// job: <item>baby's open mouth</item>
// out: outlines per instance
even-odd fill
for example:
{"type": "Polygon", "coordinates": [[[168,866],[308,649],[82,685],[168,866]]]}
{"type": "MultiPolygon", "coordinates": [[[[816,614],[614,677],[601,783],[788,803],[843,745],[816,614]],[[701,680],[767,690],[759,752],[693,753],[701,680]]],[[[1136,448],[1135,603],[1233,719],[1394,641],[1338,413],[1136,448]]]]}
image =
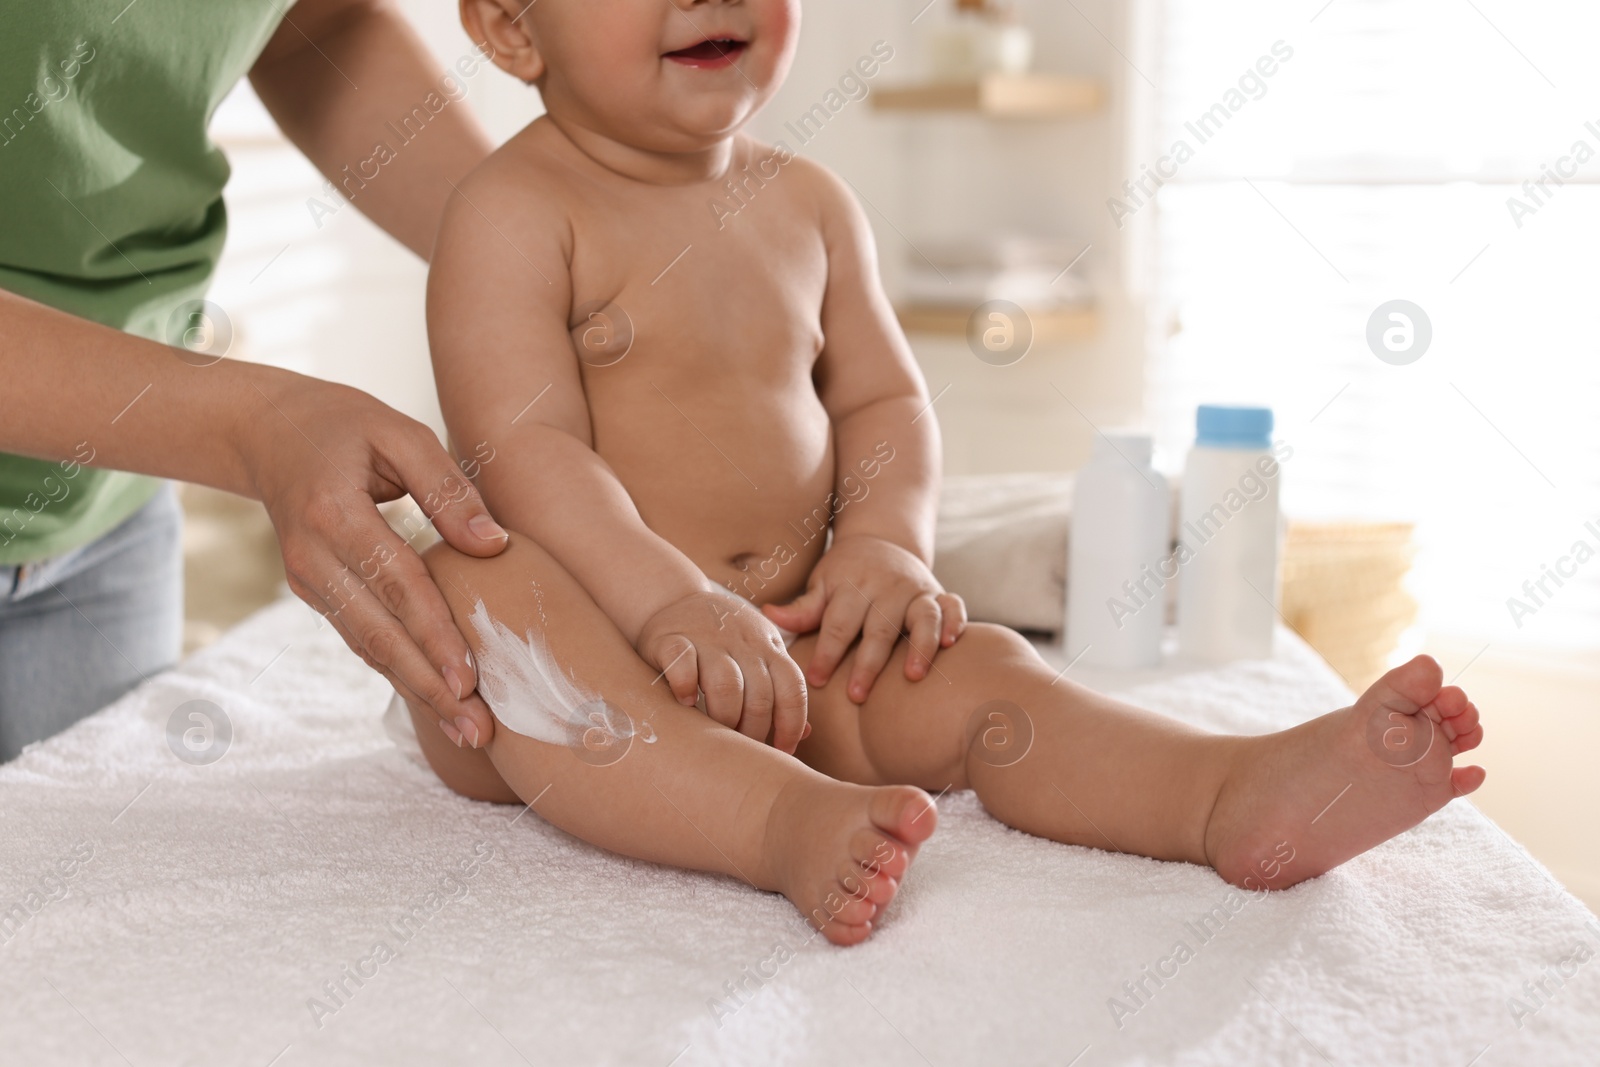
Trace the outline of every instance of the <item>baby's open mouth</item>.
{"type": "Polygon", "coordinates": [[[665,58],[690,66],[704,68],[714,68],[728,66],[735,62],[748,47],[748,42],[732,38],[715,38],[702,41],[692,46],[666,53],[665,58]]]}

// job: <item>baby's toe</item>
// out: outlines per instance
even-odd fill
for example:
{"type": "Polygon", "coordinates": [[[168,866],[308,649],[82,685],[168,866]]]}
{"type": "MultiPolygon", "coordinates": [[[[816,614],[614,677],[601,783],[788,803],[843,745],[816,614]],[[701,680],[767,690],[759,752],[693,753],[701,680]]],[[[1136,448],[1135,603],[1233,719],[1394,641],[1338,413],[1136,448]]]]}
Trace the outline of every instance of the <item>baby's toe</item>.
{"type": "Polygon", "coordinates": [[[1482,767],[1474,766],[1463,767],[1452,770],[1451,781],[1454,796],[1460,797],[1472,793],[1481,786],[1486,778],[1486,772],[1482,767]]]}
{"type": "Polygon", "coordinates": [[[878,788],[875,792],[869,810],[870,822],[886,834],[909,846],[917,846],[931,835],[937,826],[937,811],[933,800],[922,790],[908,786],[878,788]]]}
{"type": "Polygon", "coordinates": [[[1455,685],[1442,688],[1427,710],[1436,721],[1445,721],[1459,716],[1470,703],[1464,691],[1455,685]]]}
{"type": "Polygon", "coordinates": [[[1460,689],[1452,687],[1443,691],[1436,705],[1441,715],[1440,726],[1446,737],[1452,744],[1453,751],[1460,752],[1476,746],[1476,739],[1463,747],[1463,742],[1474,735],[1481,741],[1480,715],[1477,708],[1460,689]]]}
{"type": "Polygon", "coordinates": [[[879,907],[863,889],[863,885],[858,878],[846,882],[842,881],[829,897],[825,910],[830,921],[845,925],[860,925],[867,924],[878,915],[879,907]]]}
{"type": "Polygon", "coordinates": [[[861,869],[869,874],[881,874],[896,880],[902,878],[908,869],[915,853],[913,849],[874,830],[862,830],[853,835],[850,845],[850,857],[861,869]]]}
{"type": "Polygon", "coordinates": [[[867,900],[880,907],[892,900],[898,888],[898,880],[881,871],[875,871],[853,862],[846,865],[840,872],[839,881],[847,893],[853,897],[867,900]]]}
{"type": "Polygon", "coordinates": [[[1476,725],[1465,733],[1458,733],[1451,743],[1452,754],[1458,754],[1472,750],[1478,747],[1483,740],[1484,732],[1481,726],[1476,725]]]}
{"type": "Polygon", "coordinates": [[[829,942],[842,947],[849,947],[865,941],[871,936],[872,928],[871,923],[847,924],[829,920],[819,927],[819,931],[829,942]]]}

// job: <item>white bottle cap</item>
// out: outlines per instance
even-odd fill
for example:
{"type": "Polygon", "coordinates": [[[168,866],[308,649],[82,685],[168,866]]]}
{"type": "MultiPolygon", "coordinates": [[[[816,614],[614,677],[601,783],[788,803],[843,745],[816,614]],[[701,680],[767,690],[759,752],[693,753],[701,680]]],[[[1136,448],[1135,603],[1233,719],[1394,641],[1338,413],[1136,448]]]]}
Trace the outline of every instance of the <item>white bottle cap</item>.
{"type": "Polygon", "coordinates": [[[1094,446],[1096,454],[1106,455],[1112,458],[1119,456],[1136,467],[1143,469],[1151,466],[1153,455],[1153,442],[1151,434],[1127,431],[1113,431],[1097,434],[1094,446]]]}

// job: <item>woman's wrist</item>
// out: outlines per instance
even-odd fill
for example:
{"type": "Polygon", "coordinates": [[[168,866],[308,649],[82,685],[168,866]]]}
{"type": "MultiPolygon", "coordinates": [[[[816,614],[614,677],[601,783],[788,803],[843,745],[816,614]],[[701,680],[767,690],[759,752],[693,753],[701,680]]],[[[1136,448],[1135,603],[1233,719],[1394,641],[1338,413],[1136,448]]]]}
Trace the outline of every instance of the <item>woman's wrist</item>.
{"type": "Polygon", "coordinates": [[[294,387],[312,387],[323,383],[277,368],[255,364],[233,363],[216,384],[219,397],[214,411],[217,421],[214,433],[221,447],[222,470],[218,473],[231,483],[217,486],[251,499],[263,500],[263,455],[270,464],[272,434],[267,428],[276,425],[289,432],[289,427],[283,426],[282,399],[294,387]]]}

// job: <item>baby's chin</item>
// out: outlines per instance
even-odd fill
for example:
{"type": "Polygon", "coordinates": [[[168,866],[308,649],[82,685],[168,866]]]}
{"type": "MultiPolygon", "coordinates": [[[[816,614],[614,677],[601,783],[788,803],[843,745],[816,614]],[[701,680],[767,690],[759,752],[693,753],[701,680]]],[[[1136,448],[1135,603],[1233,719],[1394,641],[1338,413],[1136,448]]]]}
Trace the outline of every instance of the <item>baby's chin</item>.
{"type": "Polygon", "coordinates": [[[655,100],[635,111],[596,112],[611,139],[641,150],[666,153],[686,153],[710,149],[736,136],[757,112],[757,105],[747,97],[740,99],[704,99],[675,102],[655,100]]]}
{"type": "Polygon", "coordinates": [[[747,102],[737,107],[725,106],[687,110],[674,115],[673,128],[682,139],[708,147],[738,135],[755,115],[757,109],[747,102]]]}

